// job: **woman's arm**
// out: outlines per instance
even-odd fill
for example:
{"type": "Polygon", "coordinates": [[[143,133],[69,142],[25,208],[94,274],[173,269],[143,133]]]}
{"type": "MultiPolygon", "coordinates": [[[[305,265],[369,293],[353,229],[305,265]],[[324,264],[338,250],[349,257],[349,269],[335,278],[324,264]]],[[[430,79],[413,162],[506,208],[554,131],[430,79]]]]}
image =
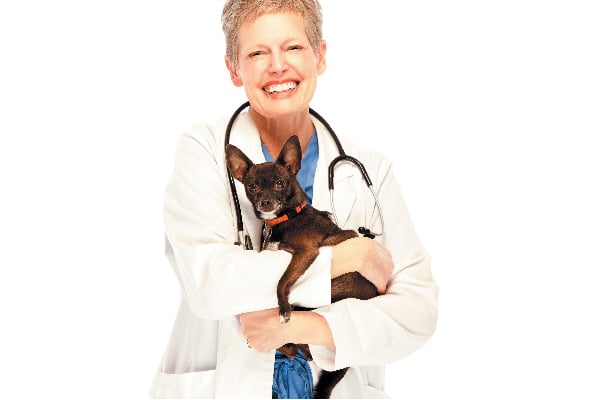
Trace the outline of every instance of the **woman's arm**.
{"type": "Polygon", "coordinates": [[[302,343],[319,345],[334,348],[334,341],[328,324],[324,317],[316,313],[308,311],[294,311],[289,322],[285,324],[280,324],[279,312],[278,308],[264,310],[241,314],[240,319],[243,328],[243,334],[247,339],[250,346],[260,352],[268,352],[278,348],[287,343],[302,343]]]}
{"type": "MultiPolygon", "coordinates": [[[[233,244],[237,236],[230,199],[222,143],[217,143],[208,127],[199,126],[181,136],[177,147],[174,168],[165,192],[164,213],[166,244],[166,255],[172,266],[181,286],[181,291],[193,312],[201,318],[220,319],[250,311],[272,308],[278,305],[275,289],[277,282],[290,261],[290,254],[284,251],[259,252],[246,250],[233,244]]],[[[323,306],[330,303],[330,250],[324,249],[306,275],[298,283],[289,300],[309,307],[323,306]]]]}
{"type": "MultiPolygon", "coordinates": [[[[386,223],[386,236],[383,244],[390,250],[394,261],[393,272],[385,294],[369,300],[346,299],[311,312],[294,312],[289,324],[279,325],[277,308],[245,314],[240,317],[244,332],[251,345],[260,351],[272,350],[286,343],[309,343],[315,362],[324,369],[333,370],[349,366],[386,364],[412,353],[426,342],[435,329],[437,317],[437,287],[430,272],[429,256],[420,244],[411,223],[398,186],[393,179],[390,168],[384,168],[379,177],[380,199],[386,223]]],[[[389,266],[381,267],[386,263],[387,251],[370,239],[356,238],[333,247],[332,275],[357,270],[366,277],[373,275],[385,283],[389,266]]]]}
{"type": "MultiPolygon", "coordinates": [[[[391,251],[394,264],[393,272],[385,294],[366,301],[354,299],[346,299],[315,310],[326,319],[332,334],[335,345],[335,350],[328,346],[311,346],[311,352],[316,363],[323,368],[330,370],[351,366],[386,364],[397,360],[417,350],[429,339],[435,330],[437,319],[437,299],[438,289],[431,272],[429,255],[421,245],[411,221],[399,186],[393,176],[391,164],[383,158],[376,169],[369,165],[369,171],[379,172],[372,179],[378,195],[385,222],[385,234],[381,240],[381,244],[391,251]]],[[[369,226],[377,226],[378,214],[374,212],[369,226]]]]}
{"type": "MultiPolygon", "coordinates": [[[[244,335],[248,340],[250,345],[258,351],[267,352],[278,348],[287,343],[301,343],[324,346],[334,350],[335,344],[332,333],[326,319],[318,313],[306,311],[297,311],[292,313],[292,317],[287,324],[280,324],[279,312],[277,308],[246,313],[239,315],[244,335]]],[[[375,283],[381,293],[385,291],[393,266],[391,255],[389,251],[371,239],[358,237],[358,238],[350,239],[332,247],[332,277],[334,278],[344,273],[358,271],[370,281],[375,283]]]]}

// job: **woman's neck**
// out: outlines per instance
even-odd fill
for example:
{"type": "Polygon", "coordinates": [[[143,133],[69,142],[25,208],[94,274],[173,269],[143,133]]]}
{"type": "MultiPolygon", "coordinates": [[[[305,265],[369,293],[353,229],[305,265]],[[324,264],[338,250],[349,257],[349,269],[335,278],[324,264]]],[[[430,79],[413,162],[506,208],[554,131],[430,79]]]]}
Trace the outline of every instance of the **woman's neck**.
{"type": "Polygon", "coordinates": [[[312,136],[314,130],[314,126],[308,110],[304,113],[293,117],[278,119],[269,119],[251,110],[251,115],[256,125],[262,142],[273,157],[277,157],[287,139],[294,134],[298,136],[303,154],[304,154],[312,136]]]}

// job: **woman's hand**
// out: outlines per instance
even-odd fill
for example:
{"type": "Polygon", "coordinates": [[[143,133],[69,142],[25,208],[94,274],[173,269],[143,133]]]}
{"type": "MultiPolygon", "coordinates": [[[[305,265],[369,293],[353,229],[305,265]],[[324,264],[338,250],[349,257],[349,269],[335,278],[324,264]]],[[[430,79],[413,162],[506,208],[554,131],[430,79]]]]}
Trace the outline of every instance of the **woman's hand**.
{"type": "Polygon", "coordinates": [[[246,313],[240,315],[240,321],[242,325],[242,333],[246,338],[249,346],[260,352],[267,352],[278,348],[287,343],[285,336],[285,332],[282,327],[279,321],[279,313],[278,308],[264,310],[246,313]]]}
{"type": "Polygon", "coordinates": [[[345,273],[357,271],[376,286],[377,290],[381,294],[385,293],[387,285],[393,270],[393,262],[391,254],[388,250],[371,239],[363,237],[356,237],[342,242],[332,247],[332,264],[331,269],[332,279],[345,273]]]}
{"type": "Polygon", "coordinates": [[[334,348],[333,338],[329,326],[324,317],[314,312],[302,311],[294,311],[289,322],[285,324],[280,324],[279,312],[278,308],[264,310],[246,313],[240,315],[240,321],[242,325],[242,332],[248,341],[248,345],[260,352],[268,352],[278,348],[287,343],[298,343],[322,345],[334,348]]]}

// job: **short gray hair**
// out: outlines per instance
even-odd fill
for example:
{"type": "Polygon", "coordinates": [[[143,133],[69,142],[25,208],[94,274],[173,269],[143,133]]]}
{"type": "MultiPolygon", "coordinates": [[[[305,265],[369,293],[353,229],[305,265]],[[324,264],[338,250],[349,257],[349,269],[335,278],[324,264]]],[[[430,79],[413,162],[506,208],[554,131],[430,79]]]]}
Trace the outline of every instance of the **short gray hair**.
{"type": "Polygon", "coordinates": [[[221,19],[222,28],[225,35],[226,45],[226,56],[237,70],[239,66],[239,61],[238,57],[239,47],[239,32],[241,25],[247,22],[251,22],[262,15],[267,13],[278,12],[293,12],[299,14],[304,20],[306,33],[310,44],[316,54],[319,54],[322,40],[322,14],[321,7],[318,0],[228,0],[224,6],[221,19]]]}

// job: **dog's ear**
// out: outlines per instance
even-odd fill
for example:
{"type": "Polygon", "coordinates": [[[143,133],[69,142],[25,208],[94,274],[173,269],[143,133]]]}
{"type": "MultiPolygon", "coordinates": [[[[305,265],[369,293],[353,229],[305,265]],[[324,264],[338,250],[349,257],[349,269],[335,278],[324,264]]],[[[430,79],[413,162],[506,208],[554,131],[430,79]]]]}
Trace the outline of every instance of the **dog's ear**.
{"type": "Polygon", "coordinates": [[[277,163],[286,167],[292,174],[296,175],[301,167],[301,161],[302,157],[301,148],[298,136],[294,135],[287,140],[282,149],[276,161],[277,163]]]}
{"type": "Polygon", "coordinates": [[[243,152],[234,145],[228,144],[225,149],[227,165],[233,176],[238,180],[242,182],[248,171],[254,164],[243,152]]]}

